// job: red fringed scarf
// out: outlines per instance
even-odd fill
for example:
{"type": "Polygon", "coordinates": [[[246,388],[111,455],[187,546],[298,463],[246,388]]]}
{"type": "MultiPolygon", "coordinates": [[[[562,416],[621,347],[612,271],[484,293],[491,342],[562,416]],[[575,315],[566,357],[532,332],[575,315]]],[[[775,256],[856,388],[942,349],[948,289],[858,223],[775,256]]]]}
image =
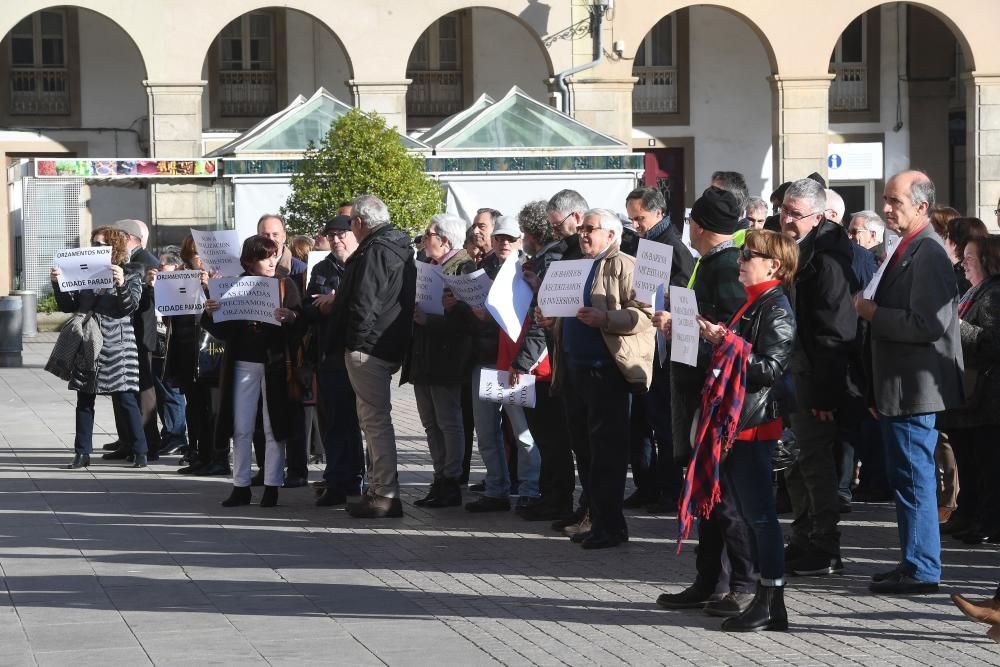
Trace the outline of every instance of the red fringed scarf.
{"type": "Polygon", "coordinates": [[[687,471],[685,487],[679,506],[679,535],[677,553],[681,552],[682,541],[688,538],[694,517],[707,518],[721,498],[719,468],[722,458],[732,446],[746,392],[746,370],[751,348],[749,342],[729,330],[720,344],[715,347],[709,371],[702,391],[701,412],[697,427],[694,449],[687,471]]]}

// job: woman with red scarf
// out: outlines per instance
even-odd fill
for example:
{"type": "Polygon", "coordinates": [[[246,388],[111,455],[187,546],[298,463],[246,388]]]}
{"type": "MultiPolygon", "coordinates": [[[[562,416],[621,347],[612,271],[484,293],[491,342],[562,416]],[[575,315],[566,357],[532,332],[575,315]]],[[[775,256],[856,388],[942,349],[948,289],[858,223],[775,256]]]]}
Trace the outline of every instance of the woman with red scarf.
{"type": "Polygon", "coordinates": [[[752,345],[745,371],[746,387],[734,442],[725,455],[727,443],[723,443],[723,460],[721,471],[753,536],[760,578],[756,595],[747,610],[723,623],[723,631],[787,630],[788,624],[783,598],[784,573],[783,540],[775,509],[772,481],[771,457],[782,430],[780,404],[785,373],[791,358],[796,332],[795,318],[785,291],[792,286],[798,260],[798,249],[794,241],[779,233],[755,230],[748,233],[739,257],[739,279],[747,292],[747,300],[726,326],[698,318],[702,338],[718,345],[729,336],[740,336],[752,345]]]}

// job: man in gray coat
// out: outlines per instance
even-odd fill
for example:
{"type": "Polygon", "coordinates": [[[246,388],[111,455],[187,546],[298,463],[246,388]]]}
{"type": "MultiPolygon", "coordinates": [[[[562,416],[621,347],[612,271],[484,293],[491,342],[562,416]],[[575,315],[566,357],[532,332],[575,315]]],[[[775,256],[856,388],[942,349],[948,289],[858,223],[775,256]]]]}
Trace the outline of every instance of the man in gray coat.
{"type": "Polygon", "coordinates": [[[908,170],[896,175],[885,185],[883,210],[887,226],[902,238],[886,266],[871,301],[858,294],[854,304],[859,315],[870,322],[869,337],[873,398],[886,451],[887,475],[895,493],[901,560],[893,570],[872,576],[871,592],[887,594],[936,593],[941,572],[940,540],[938,527],[934,451],[937,440],[936,413],[963,404],[963,362],[957,311],[957,288],[951,263],[941,241],[929,223],[928,211],[935,203],[935,188],[925,173],[908,170]]]}

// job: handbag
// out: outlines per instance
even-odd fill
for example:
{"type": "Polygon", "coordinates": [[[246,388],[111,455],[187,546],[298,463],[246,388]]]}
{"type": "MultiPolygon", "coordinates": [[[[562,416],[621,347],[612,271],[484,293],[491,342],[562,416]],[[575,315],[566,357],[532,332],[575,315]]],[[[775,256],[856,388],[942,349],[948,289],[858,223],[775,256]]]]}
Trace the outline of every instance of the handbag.
{"type": "Polygon", "coordinates": [[[195,381],[217,387],[221,374],[222,362],[225,348],[223,342],[204,330],[200,341],[196,360],[195,381]]]}
{"type": "Polygon", "coordinates": [[[87,378],[96,374],[100,351],[103,346],[103,337],[99,323],[95,318],[95,313],[91,311],[86,313],[74,313],[62,328],[45,366],[45,370],[68,382],[75,376],[79,378],[87,378]]]}

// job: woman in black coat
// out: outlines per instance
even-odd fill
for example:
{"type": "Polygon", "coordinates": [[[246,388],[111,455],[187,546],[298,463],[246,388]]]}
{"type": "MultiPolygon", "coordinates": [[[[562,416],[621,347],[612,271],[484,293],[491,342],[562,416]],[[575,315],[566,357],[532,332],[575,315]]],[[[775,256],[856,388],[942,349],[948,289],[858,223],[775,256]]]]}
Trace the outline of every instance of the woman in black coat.
{"type": "Polygon", "coordinates": [[[90,466],[96,395],[117,395],[124,412],[135,458],[132,468],[147,467],[147,445],[138,403],[139,379],[138,349],[131,317],[138,308],[142,294],[142,276],[137,272],[124,269],[129,260],[125,233],[108,227],[99,227],[92,232],[91,245],[111,247],[113,287],[105,289],[64,292],[59,289],[60,268],[53,267],[51,273],[53,293],[61,311],[69,313],[94,313],[102,333],[102,344],[95,370],[87,373],[75,373],[69,382],[69,389],[77,391],[75,455],[68,468],[75,469],[90,466]]]}
{"type": "MultiPolygon", "coordinates": [[[[233,491],[221,504],[227,507],[250,504],[251,499],[251,461],[253,454],[252,440],[257,416],[257,405],[261,398],[263,428],[266,442],[264,481],[265,489],[260,503],[263,508],[277,505],[278,488],[284,481],[284,443],[292,431],[290,400],[288,393],[288,362],[297,340],[301,298],[293,280],[278,278],[282,303],[273,315],[281,324],[244,320],[214,321],[212,315],[221,306],[214,298],[206,301],[201,325],[213,335],[225,341],[221,375],[221,396],[216,432],[216,443],[225,443],[233,439],[233,491]]],[[[273,278],[280,250],[274,240],[261,236],[251,236],[244,242],[240,259],[246,275],[273,278]]]]}
{"type": "Polygon", "coordinates": [[[784,543],[774,504],[771,457],[782,430],[780,399],[784,390],[784,377],[790,361],[796,334],[795,318],[785,290],[792,287],[798,261],[798,249],[794,241],[779,233],[768,231],[750,231],[739,254],[739,278],[747,294],[746,303],[731,317],[728,328],[699,317],[701,337],[717,345],[728,335],[739,335],[753,345],[746,371],[746,392],[736,431],[736,439],[720,470],[726,481],[724,488],[734,495],[741,514],[751,530],[761,581],[754,599],[742,613],[725,621],[721,629],[728,631],[787,630],[788,624],[783,598],[784,543]]]}

